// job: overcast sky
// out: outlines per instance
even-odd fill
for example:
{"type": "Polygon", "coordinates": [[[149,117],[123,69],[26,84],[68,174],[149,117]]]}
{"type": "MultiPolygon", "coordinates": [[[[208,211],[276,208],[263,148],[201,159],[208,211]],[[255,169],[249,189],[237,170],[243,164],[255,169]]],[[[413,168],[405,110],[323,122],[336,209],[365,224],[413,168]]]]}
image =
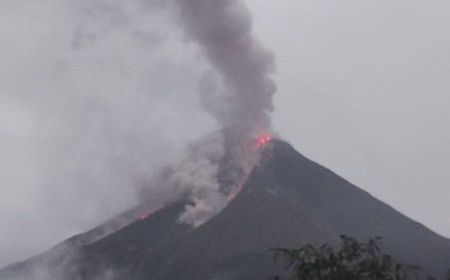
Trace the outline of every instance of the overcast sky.
{"type": "Polygon", "coordinates": [[[277,1],[276,6],[271,0],[248,0],[254,16],[256,33],[276,54],[278,69],[276,79],[279,90],[276,96],[275,126],[296,148],[309,157],[330,168],[347,179],[406,214],[445,236],[450,237],[450,51],[450,37],[448,33],[450,5],[449,1],[395,1],[389,0],[371,1],[349,0],[340,1],[292,0],[277,1]]]}
{"type": "MultiPolygon", "coordinates": [[[[0,2],[0,266],[40,252],[72,235],[87,230],[137,203],[136,191],[158,167],[179,157],[185,144],[215,129],[217,125],[200,107],[197,92],[197,81],[209,67],[194,44],[188,41],[173,21],[162,0],[85,0],[81,1],[63,0],[5,0],[0,2]]],[[[395,208],[443,235],[450,237],[450,150],[447,145],[450,141],[450,53],[450,37],[448,33],[450,5],[447,1],[391,1],[247,0],[254,19],[254,33],[276,56],[277,70],[275,75],[278,91],[275,96],[274,129],[303,154],[324,165],[395,208]]]]}

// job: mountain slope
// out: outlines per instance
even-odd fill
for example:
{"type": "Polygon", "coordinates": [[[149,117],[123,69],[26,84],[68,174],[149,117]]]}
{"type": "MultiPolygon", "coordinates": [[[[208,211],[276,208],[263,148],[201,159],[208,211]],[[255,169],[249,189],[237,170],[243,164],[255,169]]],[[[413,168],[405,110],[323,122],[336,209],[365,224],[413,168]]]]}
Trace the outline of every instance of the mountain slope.
{"type": "Polygon", "coordinates": [[[253,171],[240,194],[220,213],[198,228],[193,229],[175,222],[186,205],[182,202],[168,206],[144,219],[140,219],[121,229],[101,239],[74,245],[70,265],[64,265],[59,257],[53,259],[46,254],[0,271],[0,279],[28,279],[31,270],[43,263],[48,266],[48,259],[52,259],[50,274],[55,279],[206,279],[261,279],[278,272],[280,268],[273,264],[269,249],[275,247],[297,247],[307,243],[317,244],[338,242],[340,233],[363,239],[382,235],[385,250],[404,262],[421,265],[429,274],[441,277],[450,264],[450,240],[436,234],[346,181],[327,169],[302,156],[288,144],[280,141],[273,141],[262,153],[260,164],[253,171]]]}

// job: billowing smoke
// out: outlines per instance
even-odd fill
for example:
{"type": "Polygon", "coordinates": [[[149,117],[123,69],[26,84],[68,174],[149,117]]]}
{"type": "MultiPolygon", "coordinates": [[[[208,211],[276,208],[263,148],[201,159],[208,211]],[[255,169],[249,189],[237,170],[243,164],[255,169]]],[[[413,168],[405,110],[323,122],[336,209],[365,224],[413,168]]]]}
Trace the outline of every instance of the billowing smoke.
{"type": "MultiPolygon", "coordinates": [[[[273,67],[273,58],[252,38],[250,15],[241,2],[216,0],[201,1],[191,0],[136,0],[130,1],[112,0],[66,1],[50,0],[44,5],[31,1],[17,5],[10,1],[0,1],[0,17],[4,24],[0,25],[1,82],[0,87],[0,155],[1,184],[0,191],[0,227],[2,231],[0,266],[33,255],[74,234],[87,230],[136,204],[134,185],[150,185],[141,199],[159,207],[161,202],[188,197],[192,202],[179,221],[198,226],[226,205],[231,192],[230,188],[240,182],[252,165],[252,157],[245,155],[247,140],[270,128],[271,95],[275,89],[269,77],[273,67]],[[188,139],[195,139],[218,127],[219,131],[190,145],[183,160],[164,169],[151,184],[147,184],[151,172],[178,158],[181,148],[188,139]],[[200,104],[217,122],[213,121],[199,108],[200,104]],[[191,96],[199,94],[199,100],[191,96]]],[[[153,207],[148,208],[142,214],[151,212],[153,207]]]]}
{"type": "Polygon", "coordinates": [[[274,68],[274,60],[272,54],[262,47],[253,36],[251,30],[251,15],[241,0],[175,0],[174,5],[179,24],[183,29],[189,41],[196,43],[212,68],[206,72],[199,82],[199,92],[202,105],[219,123],[221,128],[219,133],[202,140],[193,146],[185,160],[172,168],[173,172],[168,183],[192,201],[193,205],[189,205],[179,220],[197,227],[225,207],[228,198],[247,175],[255,162],[256,154],[249,144],[251,139],[271,131],[270,114],[272,110],[272,96],[276,89],[270,75],[274,68]]]}
{"type": "Polygon", "coordinates": [[[270,76],[274,68],[274,62],[273,55],[262,47],[254,38],[251,31],[251,19],[249,11],[240,0],[177,0],[179,11],[179,21],[189,38],[198,43],[213,69],[217,71],[223,87],[221,94],[214,93],[214,84],[218,84],[210,77],[206,77],[202,84],[202,95],[205,100],[209,98],[209,102],[203,102],[207,110],[212,113],[221,124],[224,136],[226,152],[232,154],[235,148],[241,146],[251,138],[271,129],[269,114],[273,110],[272,96],[275,91],[275,86],[270,76]]]}

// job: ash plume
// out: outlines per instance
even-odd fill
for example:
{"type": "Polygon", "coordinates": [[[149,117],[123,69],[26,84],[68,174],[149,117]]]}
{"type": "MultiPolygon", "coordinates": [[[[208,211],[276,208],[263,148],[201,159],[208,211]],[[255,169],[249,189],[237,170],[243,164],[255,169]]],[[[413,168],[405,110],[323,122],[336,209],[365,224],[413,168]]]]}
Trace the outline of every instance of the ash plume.
{"type": "Polygon", "coordinates": [[[174,4],[179,23],[189,39],[197,44],[212,68],[207,71],[199,83],[199,92],[202,105],[220,124],[220,137],[215,137],[216,151],[209,145],[199,145],[193,153],[173,169],[173,173],[169,180],[170,185],[174,185],[193,202],[180,217],[180,221],[197,227],[226,206],[227,197],[250,171],[255,161],[255,151],[249,148],[249,141],[262,133],[271,132],[270,113],[273,109],[272,98],[276,88],[270,76],[274,68],[274,58],[252,35],[251,15],[242,1],[236,0],[175,0],[174,4]],[[200,157],[191,156],[200,153],[200,157]]]}
{"type": "Polygon", "coordinates": [[[260,134],[271,130],[271,124],[269,114],[273,110],[272,97],[276,89],[275,85],[270,75],[274,69],[274,59],[272,53],[263,48],[261,44],[253,37],[252,32],[251,15],[242,1],[238,0],[176,0],[180,24],[190,38],[198,44],[210,64],[217,72],[224,87],[224,92],[215,98],[217,102],[222,102],[221,107],[213,102],[208,103],[203,102],[207,110],[220,122],[224,136],[226,152],[231,154],[234,148],[242,145],[245,141],[260,134]],[[216,110],[218,106],[222,110],[216,110]]]}

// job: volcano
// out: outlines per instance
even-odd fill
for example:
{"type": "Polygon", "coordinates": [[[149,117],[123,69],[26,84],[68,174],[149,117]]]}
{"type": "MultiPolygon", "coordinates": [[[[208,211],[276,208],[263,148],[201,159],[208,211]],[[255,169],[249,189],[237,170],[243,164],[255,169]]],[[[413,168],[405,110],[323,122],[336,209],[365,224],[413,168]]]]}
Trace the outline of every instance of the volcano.
{"type": "Polygon", "coordinates": [[[379,236],[383,237],[382,245],[385,251],[404,263],[420,265],[427,275],[442,277],[450,265],[450,241],[409,218],[325,168],[298,153],[288,143],[273,139],[262,151],[260,161],[251,173],[241,191],[221,212],[196,229],[176,221],[188,202],[178,202],[138,217],[145,207],[141,206],[113,219],[109,224],[72,238],[43,254],[7,267],[0,271],[0,279],[136,279],[178,280],[237,279],[251,280],[262,279],[282,272],[282,267],[273,263],[270,248],[279,247],[293,248],[308,244],[337,243],[342,233],[362,240],[379,236]],[[112,230],[117,219],[129,221],[126,226],[112,230]]]}

